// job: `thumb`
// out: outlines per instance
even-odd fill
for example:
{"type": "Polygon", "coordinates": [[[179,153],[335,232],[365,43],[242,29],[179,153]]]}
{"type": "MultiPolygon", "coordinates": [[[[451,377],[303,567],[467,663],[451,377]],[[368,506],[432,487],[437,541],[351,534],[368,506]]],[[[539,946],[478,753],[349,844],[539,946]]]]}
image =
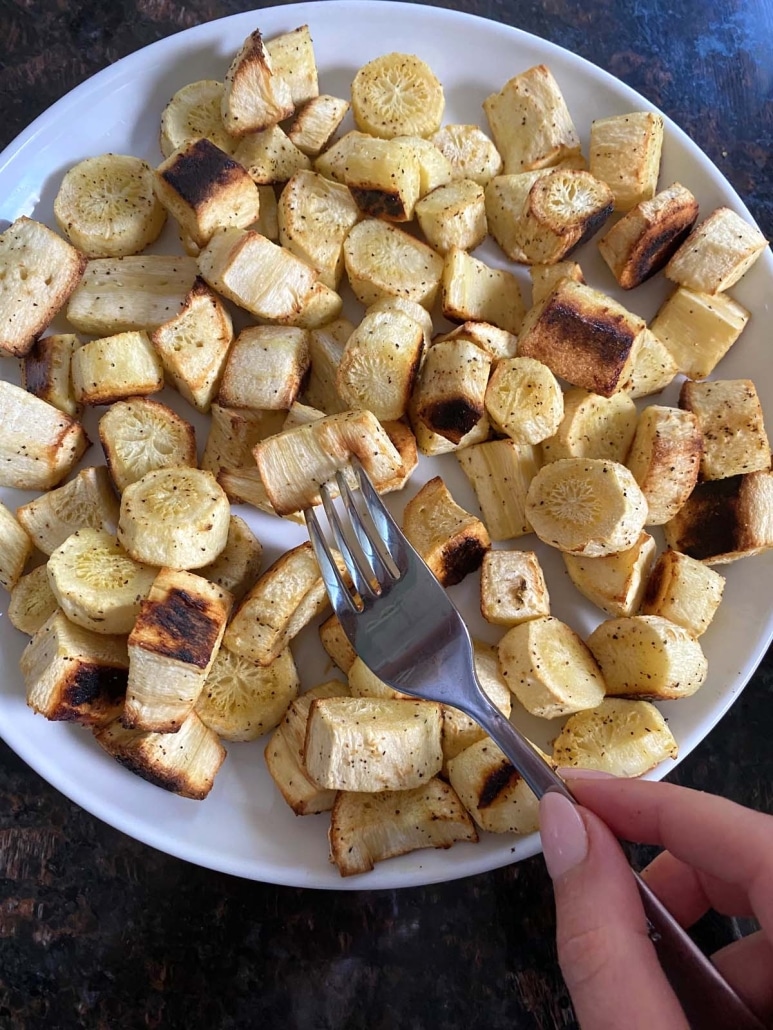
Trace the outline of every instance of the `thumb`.
{"type": "Polygon", "coordinates": [[[540,830],[546,864],[555,888],[558,957],[582,1030],[652,1030],[687,1030],[688,1022],[662,970],[647,932],[647,925],[633,876],[619,843],[599,818],[555,791],[547,793],[540,802],[540,830]]]}

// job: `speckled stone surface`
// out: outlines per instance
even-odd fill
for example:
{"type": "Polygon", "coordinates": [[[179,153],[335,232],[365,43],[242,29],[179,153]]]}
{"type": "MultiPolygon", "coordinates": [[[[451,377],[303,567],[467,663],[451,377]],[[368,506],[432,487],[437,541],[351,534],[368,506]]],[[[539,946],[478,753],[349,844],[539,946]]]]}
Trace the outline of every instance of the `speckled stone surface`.
{"type": "MultiPolygon", "coordinates": [[[[551,887],[540,859],[450,884],[401,891],[326,893],[251,883],[194,867],[138,844],[70,804],[0,743],[0,1030],[93,1030],[279,1027],[319,1030],[367,1027],[371,1030],[484,1027],[550,1030],[577,1026],[555,960],[551,887]]],[[[616,75],[656,103],[693,137],[735,186],[768,237],[773,236],[773,21],[772,0],[569,0],[463,0],[438,4],[512,24],[576,51],[616,75]]],[[[203,0],[180,4],[165,0],[0,0],[0,146],[7,143],[48,105],[97,70],[152,41],[195,24],[250,9],[251,3],[203,0]]],[[[734,708],[672,778],[773,812],[773,657],[768,656],[734,708]]],[[[700,936],[709,947],[730,939],[740,928],[718,919],[704,921],[700,936]]]]}

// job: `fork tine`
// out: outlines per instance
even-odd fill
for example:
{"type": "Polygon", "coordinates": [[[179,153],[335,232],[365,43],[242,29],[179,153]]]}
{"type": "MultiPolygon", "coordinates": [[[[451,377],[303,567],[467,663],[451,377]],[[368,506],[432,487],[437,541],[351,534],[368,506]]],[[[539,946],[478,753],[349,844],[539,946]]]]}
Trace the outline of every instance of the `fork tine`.
{"type": "Polygon", "coordinates": [[[336,476],[343,502],[348,514],[355,534],[364,552],[367,556],[378,582],[383,586],[385,581],[393,581],[400,577],[400,572],[393,560],[386,545],[380,536],[367,509],[358,504],[354,494],[343,472],[338,472],[336,476]]]}
{"type": "Polygon", "coordinates": [[[392,563],[400,575],[406,571],[408,560],[408,542],[381,500],[367,474],[358,459],[353,458],[351,464],[354,469],[359,483],[361,496],[364,507],[362,521],[369,530],[368,536],[377,544],[385,544],[392,563]]]}
{"type": "Polygon", "coordinates": [[[339,617],[344,613],[356,615],[360,610],[345,583],[328,547],[315,512],[311,509],[305,509],[304,516],[311,543],[320,568],[323,580],[334,610],[339,617]]]}
{"type": "Polygon", "coordinates": [[[359,542],[358,535],[341,518],[333,503],[328,484],[323,484],[320,493],[329,524],[353,581],[355,588],[363,599],[367,597],[372,599],[378,596],[377,582],[374,578],[375,574],[359,542]]]}

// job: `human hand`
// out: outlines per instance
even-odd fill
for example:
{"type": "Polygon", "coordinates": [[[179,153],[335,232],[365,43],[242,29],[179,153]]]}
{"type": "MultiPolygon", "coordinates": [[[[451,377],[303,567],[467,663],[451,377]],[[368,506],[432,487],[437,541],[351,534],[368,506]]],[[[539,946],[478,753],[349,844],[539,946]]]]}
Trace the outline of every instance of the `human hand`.
{"type": "Polygon", "coordinates": [[[559,962],[583,1030],[686,1030],[688,1022],[660,966],[648,933],[640,897],[617,838],[661,846],[666,849],[642,872],[646,882],[680,923],[687,928],[711,908],[725,915],[757,917],[761,930],[719,951],[712,957],[718,969],[755,1014],[765,1021],[773,1021],[773,818],[712,795],[663,783],[620,779],[571,769],[561,770],[581,809],[555,792],[543,797],[540,807],[542,846],[555,890],[559,962]]]}

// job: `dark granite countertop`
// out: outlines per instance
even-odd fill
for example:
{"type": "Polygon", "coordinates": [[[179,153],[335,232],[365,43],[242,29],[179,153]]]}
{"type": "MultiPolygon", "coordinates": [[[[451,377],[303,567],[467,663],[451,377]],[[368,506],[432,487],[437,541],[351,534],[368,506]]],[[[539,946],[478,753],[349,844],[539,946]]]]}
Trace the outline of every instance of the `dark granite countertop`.
{"type": "MultiPolygon", "coordinates": [[[[244,1028],[258,1025],[321,1028],[532,1027],[547,1030],[576,1026],[555,962],[551,888],[540,858],[462,881],[401,891],[334,893],[279,887],[237,879],[195,867],[152,850],[99,822],[60,795],[0,743],[0,1026],[1,1030],[95,1028],[244,1028]]],[[[463,0],[439,4],[514,25],[576,51],[616,75],[657,104],[691,135],[734,185],[769,239],[773,233],[773,4],[766,0],[572,0],[463,0]]],[[[253,7],[235,0],[76,0],[0,0],[0,147],[6,144],[48,105],[100,68],[171,32],[253,7]]],[[[733,709],[671,777],[678,782],[724,794],[746,804],[773,812],[773,657],[770,653],[733,709]]],[[[715,945],[744,929],[710,918],[701,927],[702,940],[715,945]]]]}

